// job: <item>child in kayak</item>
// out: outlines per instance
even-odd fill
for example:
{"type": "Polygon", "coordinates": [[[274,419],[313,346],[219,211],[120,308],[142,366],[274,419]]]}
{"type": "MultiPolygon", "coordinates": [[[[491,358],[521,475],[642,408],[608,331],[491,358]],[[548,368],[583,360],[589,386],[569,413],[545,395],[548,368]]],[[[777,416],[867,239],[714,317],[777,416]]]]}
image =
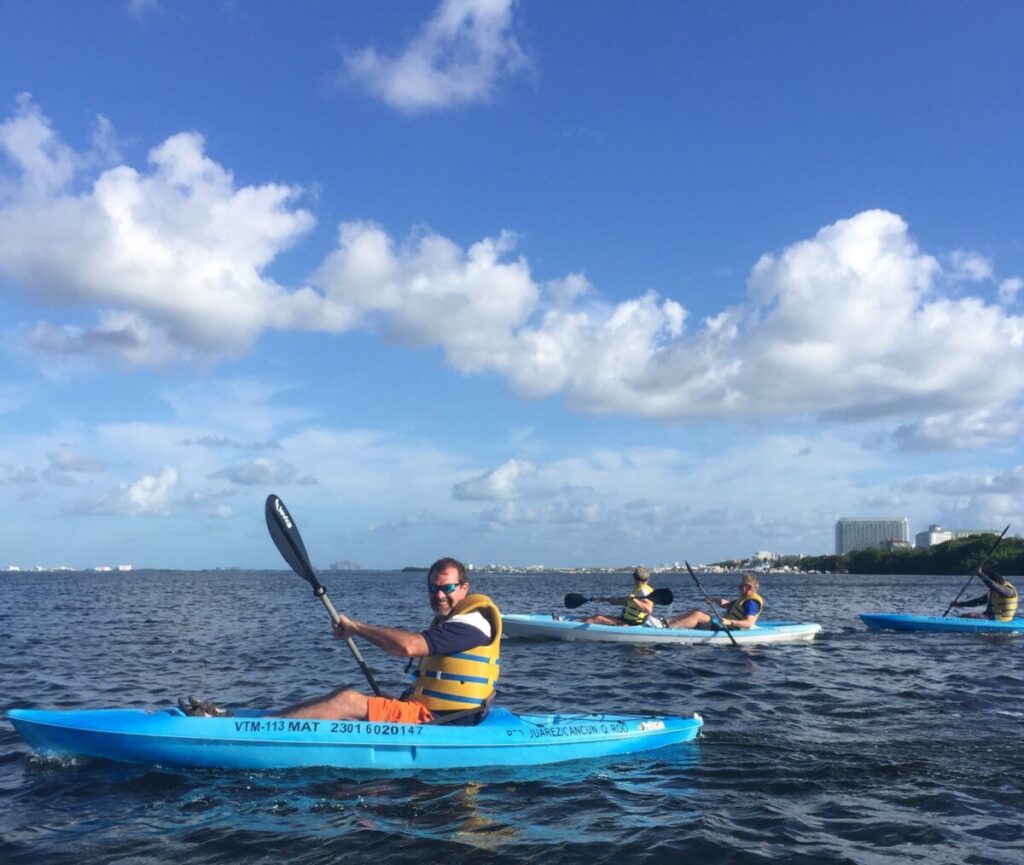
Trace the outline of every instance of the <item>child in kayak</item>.
{"type": "Polygon", "coordinates": [[[584,619],[584,623],[629,626],[645,625],[648,621],[654,608],[654,601],[649,596],[655,592],[649,583],[650,570],[642,565],[633,570],[634,589],[626,597],[598,597],[593,600],[610,604],[623,605],[622,613],[618,616],[612,616],[597,614],[584,619]]]}

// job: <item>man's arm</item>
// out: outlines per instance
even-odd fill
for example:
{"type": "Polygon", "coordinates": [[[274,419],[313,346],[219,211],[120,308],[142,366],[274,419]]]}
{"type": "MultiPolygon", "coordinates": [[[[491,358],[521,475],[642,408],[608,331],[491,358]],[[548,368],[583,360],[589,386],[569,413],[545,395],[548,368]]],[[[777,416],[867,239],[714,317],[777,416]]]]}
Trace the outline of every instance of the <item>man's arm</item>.
{"type": "Polygon", "coordinates": [[[952,606],[957,607],[966,607],[979,606],[988,603],[988,594],[982,595],[972,599],[953,603],[952,606]]]}
{"type": "Polygon", "coordinates": [[[987,575],[983,573],[979,573],[979,577],[987,587],[1004,597],[1012,597],[1014,593],[1013,589],[1009,586],[1003,584],[992,579],[987,575]]]}
{"type": "Polygon", "coordinates": [[[356,636],[362,637],[389,654],[401,657],[420,657],[431,653],[424,635],[395,628],[388,628],[372,625],[349,618],[339,613],[339,621],[334,627],[334,636],[339,639],[346,639],[356,636]]]}

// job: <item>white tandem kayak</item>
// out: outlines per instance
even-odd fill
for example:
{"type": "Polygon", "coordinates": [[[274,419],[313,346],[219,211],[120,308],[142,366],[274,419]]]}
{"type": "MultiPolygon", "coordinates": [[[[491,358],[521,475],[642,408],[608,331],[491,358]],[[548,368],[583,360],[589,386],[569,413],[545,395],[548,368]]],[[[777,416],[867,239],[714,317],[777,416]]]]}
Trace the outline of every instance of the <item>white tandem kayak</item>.
{"type": "Polygon", "coordinates": [[[732,645],[729,634],[740,644],[752,645],[785,642],[810,641],[822,630],[818,623],[786,621],[764,621],[749,629],[732,629],[728,634],[721,630],[681,629],[659,628],[648,626],[624,626],[589,624],[573,617],[555,618],[549,614],[506,614],[502,617],[504,638],[613,642],[644,644],[660,644],[693,645],[697,644],[732,645]]]}

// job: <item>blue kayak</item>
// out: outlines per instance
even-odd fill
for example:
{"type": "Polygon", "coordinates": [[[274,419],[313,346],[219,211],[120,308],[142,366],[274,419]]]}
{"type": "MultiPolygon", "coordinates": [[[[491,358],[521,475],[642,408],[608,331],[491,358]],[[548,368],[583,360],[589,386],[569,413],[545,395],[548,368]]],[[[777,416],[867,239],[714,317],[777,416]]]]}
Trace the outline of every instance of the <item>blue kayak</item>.
{"type": "Polygon", "coordinates": [[[695,739],[702,726],[702,717],[590,715],[578,714],[516,715],[503,708],[493,708],[477,726],[459,726],[282,719],[261,711],[242,711],[231,717],[189,717],[176,708],[154,711],[138,709],[99,709],[52,711],[36,709],[10,709],[6,718],[38,753],[54,756],[82,756],[131,763],[251,770],[323,766],[350,769],[404,770],[536,765],[646,751],[695,739]]]}
{"type": "Polygon", "coordinates": [[[987,619],[884,613],[861,613],[860,617],[869,629],[878,630],[952,632],[987,634],[997,633],[1001,634],[1024,633],[1024,619],[1019,618],[1004,623],[987,619]]]}
{"type": "Polygon", "coordinates": [[[568,616],[555,619],[550,615],[528,614],[504,614],[503,619],[503,637],[507,638],[636,643],[640,644],[731,645],[730,633],[737,643],[750,645],[811,640],[822,630],[818,623],[787,621],[760,621],[751,629],[732,629],[728,634],[721,630],[683,629],[658,628],[649,626],[622,626],[584,623],[580,618],[568,616]]]}

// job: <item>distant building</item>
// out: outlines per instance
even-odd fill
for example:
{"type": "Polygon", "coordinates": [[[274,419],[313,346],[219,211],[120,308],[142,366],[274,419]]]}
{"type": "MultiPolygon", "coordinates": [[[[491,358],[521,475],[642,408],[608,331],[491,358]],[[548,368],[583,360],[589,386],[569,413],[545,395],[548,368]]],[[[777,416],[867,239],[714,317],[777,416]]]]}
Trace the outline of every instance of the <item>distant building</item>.
{"type": "Polygon", "coordinates": [[[989,529],[945,529],[937,524],[932,524],[927,531],[917,533],[915,537],[915,547],[923,549],[952,540],[983,534],[999,534],[999,530],[989,529]]]}
{"type": "Polygon", "coordinates": [[[835,549],[838,556],[852,551],[869,548],[890,549],[896,546],[909,546],[909,524],[907,518],[840,518],[835,524],[835,549]]]}

